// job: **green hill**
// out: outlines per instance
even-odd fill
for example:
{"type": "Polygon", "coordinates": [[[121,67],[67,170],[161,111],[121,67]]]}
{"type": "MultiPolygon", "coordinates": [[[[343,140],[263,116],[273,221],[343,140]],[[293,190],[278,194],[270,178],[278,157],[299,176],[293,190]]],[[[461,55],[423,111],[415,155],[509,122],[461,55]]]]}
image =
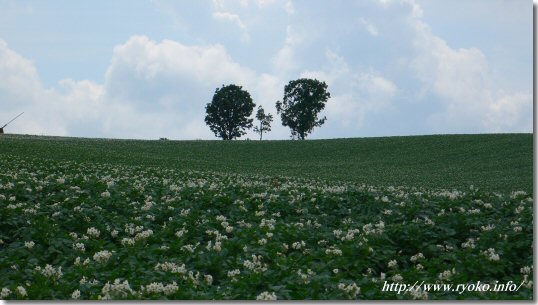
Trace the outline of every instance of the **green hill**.
{"type": "Polygon", "coordinates": [[[0,136],[0,156],[7,154],[50,159],[131,165],[164,166],[170,168],[250,174],[279,175],[336,181],[350,181],[362,184],[464,189],[472,185],[493,191],[524,190],[532,193],[533,171],[533,134],[523,134],[439,135],[294,141],[179,141],[119,140],[6,135],[0,136]]]}
{"type": "Polygon", "coordinates": [[[177,300],[254,299],[269,293],[275,299],[362,299],[400,300],[405,299],[453,300],[496,299],[533,299],[533,261],[532,134],[506,135],[456,135],[293,141],[141,141],[0,135],[0,254],[0,286],[5,299],[173,299],[177,300]],[[420,289],[411,291],[386,291],[386,284],[416,283],[420,289]],[[449,283],[473,284],[473,288],[439,291],[430,286],[449,283]],[[309,178],[277,177],[270,175],[282,175],[309,178]]]}

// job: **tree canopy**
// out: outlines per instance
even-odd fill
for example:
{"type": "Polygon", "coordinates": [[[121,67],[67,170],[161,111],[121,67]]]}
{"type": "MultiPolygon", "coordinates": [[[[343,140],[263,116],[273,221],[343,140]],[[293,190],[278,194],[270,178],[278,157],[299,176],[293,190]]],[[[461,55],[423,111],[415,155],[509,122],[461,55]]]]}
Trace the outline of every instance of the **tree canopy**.
{"type": "Polygon", "coordinates": [[[271,122],[273,121],[273,117],[270,113],[266,114],[262,106],[260,104],[257,111],[256,118],[259,122],[259,126],[255,126],[253,130],[255,132],[260,134],[260,142],[262,139],[263,133],[271,131],[271,122]]]}
{"type": "Polygon", "coordinates": [[[253,120],[249,118],[251,115],[255,106],[250,95],[247,91],[243,90],[241,86],[231,84],[217,88],[211,102],[206,105],[206,114],[205,121],[215,135],[225,140],[230,140],[241,137],[242,135],[246,134],[245,129],[251,129],[253,120]]]}
{"type": "Polygon", "coordinates": [[[284,87],[284,96],[282,102],[277,100],[276,107],[277,111],[281,116],[282,125],[289,127],[294,138],[297,137],[302,140],[316,127],[323,125],[326,120],[326,117],[319,119],[318,115],[324,108],[326,103],[330,97],[330,93],[327,90],[328,86],[325,82],[321,82],[315,79],[303,78],[291,81],[284,87]]]}

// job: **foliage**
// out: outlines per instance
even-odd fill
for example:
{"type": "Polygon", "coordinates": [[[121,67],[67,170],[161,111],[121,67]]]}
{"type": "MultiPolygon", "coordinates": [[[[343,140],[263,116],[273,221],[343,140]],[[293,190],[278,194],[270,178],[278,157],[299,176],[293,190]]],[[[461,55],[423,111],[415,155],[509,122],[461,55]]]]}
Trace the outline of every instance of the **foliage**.
{"type": "Polygon", "coordinates": [[[260,123],[259,127],[255,126],[253,130],[255,132],[260,134],[260,142],[262,139],[263,133],[271,131],[271,123],[273,120],[273,116],[270,114],[265,114],[263,107],[260,104],[257,111],[256,118],[260,123]]]}
{"type": "Polygon", "coordinates": [[[309,79],[303,78],[291,81],[285,87],[283,101],[277,101],[276,106],[277,112],[281,114],[281,118],[283,126],[288,126],[291,130],[293,138],[297,137],[302,140],[312,131],[314,127],[318,127],[324,124],[326,117],[318,119],[319,112],[324,109],[326,103],[330,97],[330,93],[327,90],[327,86],[325,82],[321,82],[315,79],[309,79]]]}
{"type": "Polygon", "coordinates": [[[533,196],[524,192],[487,192],[474,188],[459,190],[433,190],[425,188],[384,187],[257,175],[220,174],[215,172],[179,171],[173,168],[77,161],[62,161],[13,155],[3,152],[0,162],[0,288],[4,299],[225,299],[415,299],[533,299],[533,255],[533,196]],[[522,286],[516,292],[432,292],[410,293],[382,292],[384,282],[457,284],[506,282],[510,280],[522,286]]]}
{"type": "Polygon", "coordinates": [[[485,190],[508,192],[518,189],[533,193],[533,134],[483,134],[478,135],[444,135],[293,141],[173,141],[124,140],[4,135],[0,138],[0,159],[7,153],[22,156],[51,158],[57,160],[91,162],[116,165],[138,165],[161,166],[178,170],[218,171],[227,173],[280,175],[332,181],[344,181],[382,186],[401,185],[434,189],[444,188],[468,189],[471,185],[485,190]]]}
{"type": "Polygon", "coordinates": [[[251,95],[240,86],[231,84],[217,88],[213,97],[212,102],[206,105],[206,114],[205,121],[215,135],[225,140],[231,140],[240,137],[246,133],[244,130],[252,127],[253,120],[249,118],[255,105],[252,100],[251,95]]]}

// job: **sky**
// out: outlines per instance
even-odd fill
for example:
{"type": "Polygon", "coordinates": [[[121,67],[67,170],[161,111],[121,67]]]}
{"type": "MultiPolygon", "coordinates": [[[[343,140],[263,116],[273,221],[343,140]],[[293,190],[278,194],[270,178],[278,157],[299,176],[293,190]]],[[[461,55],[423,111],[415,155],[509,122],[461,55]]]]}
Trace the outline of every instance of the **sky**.
{"type": "MultiPolygon", "coordinates": [[[[200,0],[196,1],[142,0],[46,1],[0,0],[0,125],[24,111],[23,115],[4,129],[6,133],[105,138],[157,139],[163,137],[183,140],[216,138],[204,121],[206,104],[210,102],[216,88],[230,84],[240,85],[251,94],[253,101],[275,117],[271,130],[263,139],[290,139],[290,132],[276,113],[275,102],[282,99],[284,87],[291,80],[306,77],[326,82],[331,96],[320,116],[327,116],[326,123],[312,132],[309,139],[439,134],[533,132],[533,45],[532,2],[527,0],[332,0],[200,0]]],[[[241,138],[258,139],[257,135],[250,132],[241,138]]]]}

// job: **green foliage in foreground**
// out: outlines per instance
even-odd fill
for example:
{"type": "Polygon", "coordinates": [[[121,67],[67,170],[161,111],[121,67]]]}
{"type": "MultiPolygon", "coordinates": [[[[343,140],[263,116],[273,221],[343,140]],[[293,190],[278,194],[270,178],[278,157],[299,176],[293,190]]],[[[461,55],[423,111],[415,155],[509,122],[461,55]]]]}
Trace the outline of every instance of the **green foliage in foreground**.
{"type": "Polygon", "coordinates": [[[59,160],[129,165],[141,165],[160,166],[182,170],[216,171],[227,173],[278,175],[335,181],[345,181],[375,185],[466,189],[472,185],[486,190],[510,192],[516,190],[532,192],[533,166],[533,145],[532,134],[492,134],[488,135],[446,135],[295,141],[194,141],[162,141],[116,140],[18,136],[6,135],[0,136],[0,158],[5,154],[41,157],[59,160]]]}
{"type": "Polygon", "coordinates": [[[526,192],[492,193],[475,188],[456,191],[433,191],[425,188],[377,187],[306,180],[176,170],[158,167],[55,161],[3,153],[0,162],[0,292],[3,299],[257,299],[409,299],[418,298],[441,299],[532,299],[532,216],[533,200],[526,192]],[[385,281],[411,284],[416,282],[466,284],[514,281],[521,288],[516,292],[417,292],[402,294],[381,291],[385,281]]]}

